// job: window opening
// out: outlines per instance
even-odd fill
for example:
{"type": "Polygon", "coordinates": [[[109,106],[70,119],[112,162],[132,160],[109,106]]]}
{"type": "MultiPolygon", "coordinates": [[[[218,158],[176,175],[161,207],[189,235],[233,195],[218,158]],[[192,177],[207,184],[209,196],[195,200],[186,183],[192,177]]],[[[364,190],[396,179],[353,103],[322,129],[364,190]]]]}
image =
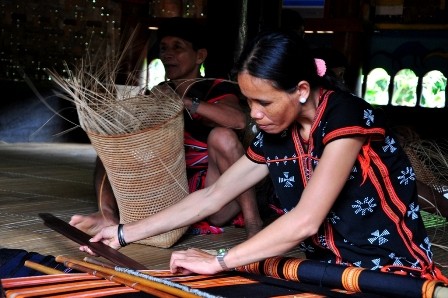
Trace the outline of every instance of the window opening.
{"type": "Polygon", "coordinates": [[[446,92],[447,78],[443,74],[443,73],[437,70],[433,70],[425,74],[422,80],[422,93],[420,99],[420,106],[427,108],[441,108],[445,107],[446,101],[446,92]]]}
{"type": "Polygon", "coordinates": [[[405,106],[412,107],[416,106],[417,102],[417,94],[418,78],[412,69],[403,69],[398,71],[394,78],[394,88],[392,98],[392,105],[397,106],[405,106]]]}
{"type": "MultiPolygon", "coordinates": [[[[151,61],[148,66],[148,89],[150,89],[157,85],[165,80],[165,70],[163,64],[159,58],[156,58],[151,61]]],[[[205,78],[205,68],[203,63],[200,68],[200,75],[205,78]]]]}
{"type": "Polygon", "coordinates": [[[147,88],[150,89],[157,85],[165,80],[165,70],[163,64],[160,59],[156,58],[158,59],[154,59],[149,63],[148,68],[148,84],[147,88]]]}
{"type": "Polygon", "coordinates": [[[364,95],[364,99],[368,102],[373,105],[387,105],[389,101],[389,92],[388,92],[390,81],[390,77],[386,71],[382,68],[375,68],[367,75],[366,90],[364,95]]]}

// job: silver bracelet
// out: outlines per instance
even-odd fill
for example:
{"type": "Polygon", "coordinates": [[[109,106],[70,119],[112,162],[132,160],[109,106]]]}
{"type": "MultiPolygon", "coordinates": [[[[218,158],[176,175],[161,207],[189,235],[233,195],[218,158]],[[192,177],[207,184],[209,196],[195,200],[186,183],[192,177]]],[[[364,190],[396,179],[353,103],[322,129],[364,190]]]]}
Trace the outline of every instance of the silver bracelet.
{"type": "Polygon", "coordinates": [[[119,224],[118,227],[118,240],[121,247],[123,247],[127,246],[127,244],[125,240],[124,239],[124,234],[123,229],[124,225],[123,224],[119,224]]]}
{"type": "Polygon", "coordinates": [[[216,258],[221,267],[224,271],[228,271],[231,270],[226,264],[224,260],[224,258],[227,254],[228,253],[228,249],[219,249],[217,252],[217,254],[216,258]]]}

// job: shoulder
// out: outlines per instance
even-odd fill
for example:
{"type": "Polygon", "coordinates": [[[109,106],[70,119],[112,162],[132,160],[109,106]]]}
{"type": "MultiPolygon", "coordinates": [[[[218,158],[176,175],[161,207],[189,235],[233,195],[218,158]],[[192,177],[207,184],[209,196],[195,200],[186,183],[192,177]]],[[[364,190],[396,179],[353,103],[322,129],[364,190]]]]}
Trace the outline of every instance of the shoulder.
{"type": "Polygon", "coordinates": [[[237,84],[226,80],[220,79],[212,79],[202,78],[197,81],[193,84],[191,86],[188,92],[188,96],[197,97],[203,100],[208,101],[211,99],[231,94],[234,94],[238,96],[239,92],[239,88],[237,84]]]}
{"type": "Polygon", "coordinates": [[[324,100],[325,109],[320,119],[320,123],[319,127],[324,131],[324,143],[332,139],[344,136],[365,135],[372,135],[382,139],[387,129],[386,120],[382,111],[372,106],[363,99],[351,93],[337,91],[330,94],[326,100],[324,100]]]}
{"type": "Polygon", "coordinates": [[[329,105],[330,106],[335,108],[352,109],[370,109],[368,108],[373,109],[373,106],[372,106],[362,98],[352,93],[347,92],[343,91],[335,91],[330,94],[328,101],[329,105]]]}
{"type": "Polygon", "coordinates": [[[348,92],[340,91],[336,91],[331,93],[327,100],[326,107],[326,113],[333,117],[340,118],[358,118],[365,119],[365,117],[373,117],[377,120],[383,123],[384,119],[384,115],[382,110],[371,105],[362,98],[358,96],[348,92]]]}
{"type": "Polygon", "coordinates": [[[239,98],[241,97],[241,93],[239,87],[237,83],[222,79],[215,79],[209,81],[209,86],[205,94],[205,100],[212,102],[232,98],[228,96],[233,96],[239,98]]]}
{"type": "Polygon", "coordinates": [[[215,79],[210,87],[210,91],[225,93],[231,93],[238,94],[240,91],[238,84],[235,82],[230,81],[222,79],[215,79]]]}

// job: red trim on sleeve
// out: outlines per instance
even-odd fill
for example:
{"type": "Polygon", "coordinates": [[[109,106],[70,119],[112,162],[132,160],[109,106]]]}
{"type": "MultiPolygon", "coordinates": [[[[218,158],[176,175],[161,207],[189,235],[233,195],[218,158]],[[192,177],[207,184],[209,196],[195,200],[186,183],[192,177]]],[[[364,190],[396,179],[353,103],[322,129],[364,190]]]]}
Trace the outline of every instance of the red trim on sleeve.
{"type": "Polygon", "coordinates": [[[250,147],[247,150],[246,154],[248,157],[249,158],[255,162],[260,163],[266,163],[266,161],[265,157],[255,153],[250,147]]]}
{"type": "Polygon", "coordinates": [[[351,127],[346,127],[339,129],[333,131],[325,135],[323,142],[326,146],[329,142],[341,136],[345,136],[362,135],[366,136],[371,135],[378,135],[385,136],[385,129],[381,128],[378,128],[366,129],[362,127],[358,126],[355,126],[351,127]]]}

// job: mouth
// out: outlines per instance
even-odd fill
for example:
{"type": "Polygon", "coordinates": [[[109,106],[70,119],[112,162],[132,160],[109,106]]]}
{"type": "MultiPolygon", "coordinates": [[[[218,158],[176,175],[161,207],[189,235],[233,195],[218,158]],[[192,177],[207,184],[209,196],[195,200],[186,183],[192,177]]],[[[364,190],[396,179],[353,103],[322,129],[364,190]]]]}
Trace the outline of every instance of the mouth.
{"type": "Polygon", "coordinates": [[[271,126],[272,125],[265,125],[257,124],[258,128],[264,131],[268,132],[270,130],[271,126]]]}
{"type": "Polygon", "coordinates": [[[263,125],[257,124],[258,128],[263,131],[270,134],[275,134],[279,133],[279,127],[275,125],[267,124],[269,125],[263,125]]]}

